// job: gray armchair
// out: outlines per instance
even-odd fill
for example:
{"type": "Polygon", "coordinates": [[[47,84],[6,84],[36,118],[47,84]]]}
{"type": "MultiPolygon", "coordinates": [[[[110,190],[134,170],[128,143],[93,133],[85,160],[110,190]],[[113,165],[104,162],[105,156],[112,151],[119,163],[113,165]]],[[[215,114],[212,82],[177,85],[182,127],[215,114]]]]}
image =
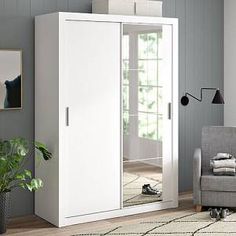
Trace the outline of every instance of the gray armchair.
{"type": "Polygon", "coordinates": [[[210,159],[218,153],[223,152],[229,153],[236,156],[236,127],[204,127],[202,130],[202,149],[196,149],[194,154],[193,161],[193,196],[194,204],[196,207],[196,211],[201,211],[202,206],[232,207],[236,207],[236,176],[214,176],[210,167],[210,159]]]}

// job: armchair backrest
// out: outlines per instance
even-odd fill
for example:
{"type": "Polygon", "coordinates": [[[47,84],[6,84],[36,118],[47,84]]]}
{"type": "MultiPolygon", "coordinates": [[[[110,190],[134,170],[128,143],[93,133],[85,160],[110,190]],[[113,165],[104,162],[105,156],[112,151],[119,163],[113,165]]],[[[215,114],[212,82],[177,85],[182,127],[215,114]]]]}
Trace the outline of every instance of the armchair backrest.
{"type": "Polygon", "coordinates": [[[202,130],[202,172],[205,173],[209,173],[210,169],[210,159],[220,152],[230,153],[236,157],[236,127],[223,127],[221,126],[217,127],[211,126],[213,127],[204,127],[202,130]]]}

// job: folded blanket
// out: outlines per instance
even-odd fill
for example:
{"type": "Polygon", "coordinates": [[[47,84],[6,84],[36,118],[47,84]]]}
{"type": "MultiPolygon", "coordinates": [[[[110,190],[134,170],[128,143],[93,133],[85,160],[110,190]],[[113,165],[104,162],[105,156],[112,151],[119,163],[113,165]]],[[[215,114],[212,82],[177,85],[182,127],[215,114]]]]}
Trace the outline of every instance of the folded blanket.
{"type": "Polygon", "coordinates": [[[213,174],[219,176],[235,176],[236,172],[236,160],[231,154],[227,153],[217,153],[217,155],[210,160],[210,166],[211,166],[213,170],[213,174]]]}
{"type": "Polygon", "coordinates": [[[213,169],[213,174],[216,175],[221,175],[234,176],[235,174],[235,168],[217,168],[213,169]]]}
{"type": "Polygon", "coordinates": [[[211,159],[214,160],[220,160],[231,159],[233,156],[231,154],[227,153],[216,153],[218,154],[211,159]]]}
{"type": "Polygon", "coordinates": [[[233,158],[229,159],[221,160],[211,160],[210,163],[211,167],[214,168],[234,168],[235,170],[236,166],[236,160],[233,158]]]}

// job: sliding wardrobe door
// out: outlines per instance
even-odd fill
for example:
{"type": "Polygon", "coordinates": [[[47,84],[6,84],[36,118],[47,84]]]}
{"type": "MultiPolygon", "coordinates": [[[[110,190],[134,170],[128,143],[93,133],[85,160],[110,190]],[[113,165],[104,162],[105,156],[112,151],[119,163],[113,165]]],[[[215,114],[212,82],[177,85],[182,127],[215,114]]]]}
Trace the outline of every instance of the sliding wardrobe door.
{"type": "Polygon", "coordinates": [[[129,207],[137,205],[154,203],[171,200],[172,196],[172,186],[173,182],[172,175],[173,171],[172,156],[172,55],[172,30],[171,26],[165,25],[124,24],[123,31],[122,47],[123,77],[122,83],[123,89],[123,207],[129,207]]]}
{"type": "Polygon", "coordinates": [[[66,172],[65,176],[67,185],[66,202],[66,217],[70,217],[120,209],[120,119],[120,24],[116,23],[84,21],[67,21],[66,26],[66,66],[67,94],[67,105],[65,109],[67,120],[65,125],[67,130],[67,141],[66,172]]]}

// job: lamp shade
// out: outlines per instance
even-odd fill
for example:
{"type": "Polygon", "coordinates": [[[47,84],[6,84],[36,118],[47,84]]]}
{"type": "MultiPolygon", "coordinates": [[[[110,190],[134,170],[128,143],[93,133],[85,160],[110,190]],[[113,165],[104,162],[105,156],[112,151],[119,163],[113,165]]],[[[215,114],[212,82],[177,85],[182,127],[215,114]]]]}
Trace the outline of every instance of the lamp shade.
{"type": "Polygon", "coordinates": [[[217,89],[214,97],[212,101],[212,104],[224,104],[224,100],[221,94],[219,89],[217,89]]]}

